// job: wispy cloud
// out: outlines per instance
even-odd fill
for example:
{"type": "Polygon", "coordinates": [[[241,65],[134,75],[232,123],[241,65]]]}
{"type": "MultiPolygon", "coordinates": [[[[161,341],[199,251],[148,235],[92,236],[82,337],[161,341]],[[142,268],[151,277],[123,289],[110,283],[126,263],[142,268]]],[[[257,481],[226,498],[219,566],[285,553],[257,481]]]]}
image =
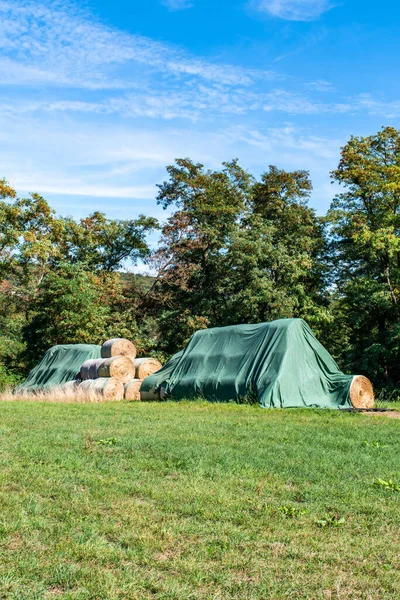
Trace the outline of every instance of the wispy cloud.
{"type": "Polygon", "coordinates": [[[273,16],[283,19],[297,21],[309,21],[317,19],[325,12],[332,8],[332,5],[329,0],[254,0],[252,4],[259,11],[268,13],[273,16]]]}
{"type": "Polygon", "coordinates": [[[99,89],[127,88],[136,87],[140,81],[146,81],[151,73],[150,69],[173,76],[194,77],[208,81],[214,81],[228,85],[249,85],[256,78],[270,77],[272,73],[248,69],[226,64],[214,63],[191,56],[179,48],[144,37],[113,29],[83,15],[71,5],[51,1],[46,5],[35,2],[2,0],[0,4],[0,15],[2,26],[0,32],[0,50],[3,56],[0,66],[0,81],[7,84],[36,83],[76,86],[80,88],[99,89]]]}
{"type": "Polygon", "coordinates": [[[183,10],[193,7],[193,3],[189,0],[161,0],[161,4],[167,7],[167,8],[172,11],[183,10]]]}
{"type": "MultiPolygon", "coordinates": [[[[37,190],[52,199],[62,195],[71,197],[71,212],[77,212],[91,203],[110,214],[128,214],[140,210],[157,214],[154,184],[165,176],[164,167],[180,156],[190,156],[212,168],[218,168],[222,161],[238,155],[245,166],[257,174],[271,163],[287,168],[310,168],[317,187],[322,190],[336,161],[339,147],[344,141],[316,135],[325,114],[327,123],[337,123],[333,115],[400,115],[400,101],[367,94],[344,97],[323,78],[308,83],[299,77],[289,77],[266,69],[253,69],[191,54],[180,47],[108,27],[90,14],[63,0],[50,0],[45,4],[37,0],[0,0],[0,154],[1,176],[5,176],[21,191],[37,190]],[[313,134],[311,115],[319,115],[313,134]],[[82,204],[73,199],[81,195],[86,197],[82,204]],[[119,198],[118,202],[107,203],[108,197],[119,198]]],[[[264,0],[258,2],[259,8],[283,18],[314,18],[328,3],[264,0]]]]}
{"type": "MultiPolygon", "coordinates": [[[[215,84],[206,86],[198,83],[194,83],[184,88],[175,87],[155,89],[150,88],[136,92],[129,92],[122,95],[109,97],[103,100],[91,101],[62,99],[52,100],[31,100],[15,101],[4,98],[0,103],[0,111],[4,114],[18,115],[27,114],[51,114],[59,113],[105,115],[114,115],[129,119],[135,118],[162,119],[168,121],[177,119],[190,121],[194,123],[199,121],[213,123],[218,116],[245,118],[253,113],[283,113],[288,116],[303,115],[324,115],[361,114],[381,116],[392,118],[400,116],[400,100],[387,101],[382,97],[377,97],[366,93],[344,98],[340,101],[318,100],[311,95],[294,92],[281,88],[274,88],[268,92],[256,91],[246,88],[233,89],[215,84]]],[[[317,86],[307,83],[304,87],[314,91],[326,92],[335,90],[317,82],[317,86]]]]}
{"type": "Polygon", "coordinates": [[[307,83],[306,82],[305,87],[311,90],[313,90],[321,92],[331,92],[335,91],[335,87],[329,81],[322,79],[307,83]]]}
{"type": "Polygon", "coordinates": [[[21,191],[39,191],[51,199],[53,194],[92,197],[91,206],[85,201],[85,212],[99,208],[111,215],[120,210],[122,203],[106,204],[101,198],[120,198],[129,214],[142,210],[153,213],[157,210],[155,200],[156,192],[155,183],[163,180],[165,166],[180,156],[190,156],[212,168],[218,168],[223,161],[235,156],[240,156],[242,165],[256,173],[265,170],[269,164],[278,164],[284,168],[310,168],[316,181],[322,180],[336,164],[340,145],[344,140],[332,140],[312,134],[293,125],[259,128],[255,126],[238,125],[225,128],[182,127],[146,128],[131,123],[123,125],[108,124],[98,128],[96,123],[82,122],[69,117],[55,119],[51,114],[40,120],[29,115],[8,115],[0,112],[0,163],[8,179],[21,191]],[[21,153],[20,142],[22,138],[26,148],[35,148],[35,152],[21,153]]]}
{"type": "Polygon", "coordinates": [[[364,93],[355,98],[358,108],[367,112],[372,115],[382,116],[389,119],[400,117],[400,100],[388,101],[381,97],[374,97],[370,94],[364,93]]]}

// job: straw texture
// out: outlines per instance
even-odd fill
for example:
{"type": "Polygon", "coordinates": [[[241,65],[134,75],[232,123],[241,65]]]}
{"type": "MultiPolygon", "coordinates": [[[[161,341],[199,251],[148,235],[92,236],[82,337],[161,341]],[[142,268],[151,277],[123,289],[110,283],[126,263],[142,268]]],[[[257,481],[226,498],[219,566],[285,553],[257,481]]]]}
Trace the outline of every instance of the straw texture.
{"type": "Polygon", "coordinates": [[[148,376],[156,372],[162,368],[162,364],[157,360],[153,358],[138,358],[133,361],[135,368],[135,379],[143,379],[148,376]]]}
{"type": "Polygon", "coordinates": [[[372,384],[369,379],[363,376],[355,376],[351,384],[350,389],[350,398],[353,408],[374,408],[374,393],[372,384]]]}
{"type": "Polygon", "coordinates": [[[135,378],[135,368],[132,360],[125,356],[116,356],[106,359],[104,359],[98,367],[98,377],[104,378],[108,377],[112,377],[117,379],[123,383],[127,383],[135,378]]]}
{"type": "Polygon", "coordinates": [[[129,356],[133,360],[136,356],[136,348],[132,342],[124,338],[116,338],[105,341],[101,348],[101,354],[102,358],[110,358],[114,356],[129,356]]]}
{"type": "Polygon", "coordinates": [[[102,397],[106,400],[113,401],[118,401],[124,399],[124,388],[122,382],[114,378],[100,378],[96,379],[83,381],[78,387],[78,394],[87,395],[97,395],[102,397]]]}
{"type": "Polygon", "coordinates": [[[125,390],[125,394],[124,396],[126,400],[131,401],[139,401],[141,400],[140,393],[140,388],[142,383],[142,379],[133,379],[133,380],[125,384],[124,388],[125,390]]]}

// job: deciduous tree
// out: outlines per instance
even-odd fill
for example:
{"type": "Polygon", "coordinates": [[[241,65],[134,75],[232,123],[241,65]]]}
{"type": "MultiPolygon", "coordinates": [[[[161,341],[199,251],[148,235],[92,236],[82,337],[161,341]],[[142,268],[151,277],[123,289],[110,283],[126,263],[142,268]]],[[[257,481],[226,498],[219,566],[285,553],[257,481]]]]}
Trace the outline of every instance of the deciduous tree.
{"type": "Polygon", "coordinates": [[[331,253],[335,286],[337,286],[342,313],[346,313],[349,331],[349,342],[345,355],[345,364],[352,370],[359,370],[377,379],[400,381],[400,324],[399,320],[400,286],[400,131],[387,126],[374,135],[366,137],[352,137],[342,150],[340,163],[332,175],[333,180],[343,186],[344,191],[335,197],[327,217],[332,236],[331,253]]]}

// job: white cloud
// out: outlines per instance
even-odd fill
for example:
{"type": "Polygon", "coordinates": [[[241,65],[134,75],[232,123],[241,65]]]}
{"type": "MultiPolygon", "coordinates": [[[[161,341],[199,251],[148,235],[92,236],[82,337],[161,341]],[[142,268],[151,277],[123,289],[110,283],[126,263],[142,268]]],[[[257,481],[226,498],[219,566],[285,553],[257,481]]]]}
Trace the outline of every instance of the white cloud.
{"type": "MultiPolygon", "coordinates": [[[[158,216],[159,210],[154,199],[157,192],[154,184],[165,179],[165,166],[178,157],[189,156],[211,168],[219,168],[222,161],[238,156],[244,166],[257,174],[271,163],[288,169],[310,168],[318,190],[326,190],[329,170],[335,166],[340,145],[346,140],[331,140],[296,127],[278,125],[288,118],[310,124],[310,115],[329,115],[329,127],[335,114],[400,114],[400,103],[366,95],[343,98],[323,79],[308,84],[299,78],[286,78],[270,71],[244,68],[194,56],[177,47],[107,27],[93,17],[60,0],[51,1],[46,5],[34,0],[0,0],[0,83],[2,92],[0,102],[0,177],[5,176],[20,190],[41,192],[62,211],[74,214],[99,208],[111,216],[123,217],[141,210],[158,216]]],[[[263,6],[278,7],[278,2],[264,0],[263,6]]]]}
{"type": "Polygon", "coordinates": [[[327,0],[254,0],[253,4],[256,9],[262,12],[266,12],[276,17],[288,20],[301,21],[309,21],[317,19],[325,12],[332,8],[332,4],[327,0]]]}
{"type": "MultiPolygon", "coordinates": [[[[291,126],[259,130],[254,127],[240,126],[216,130],[193,127],[152,129],[129,125],[103,124],[100,128],[97,123],[83,122],[73,117],[54,118],[51,114],[39,120],[25,114],[13,115],[0,113],[0,162],[2,169],[0,176],[5,176],[20,190],[37,191],[51,198],[51,194],[66,194],[70,196],[95,196],[99,198],[109,198],[132,199],[131,208],[150,202],[148,212],[155,212],[156,184],[165,178],[165,166],[180,156],[189,156],[204,163],[207,167],[218,168],[223,161],[239,155],[244,166],[256,171],[265,169],[271,163],[288,168],[310,165],[315,168],[326,164],[325,177],[336,162],[331,159],[339,149],[339,142],[331,143],[325,139],[304,133],[291,126]]],[[[109,214],[118,209],[117,203],[106,208],[109,214]]],[[[97,207],[95,199],[93,209],[97,207]]]]}
{"type": "Polygon", "coordinates": [[[0,105],[1,111],[15,114],[40,112],[51,113],[63,113],[67,112],[100,114],[107,115],[119,115],[127,118],[144,117],[155,119],[159,118],[169,120],[178,118],[195,121],[201,118],[206,120],[217,115],[242,115],[261,108],[264,96],[247,88],[234,88],[215,84],[203,85],[202,83],[194,82],[184,87],[170,83],[166,86],[161,84],[153,89],[151,86],[138,92],[132,92],[93,101],[56,99],[32,100],[25,99],[16,101],[4,98],[0,105]]]}
{"type": "MultiPolygon", "coordinates": [[[[202,126],[150,128],[127,122],[123,124],[82,122],[74,115],[48,115],[38,119],[28,114],[6,114],[0,112],[0,162],[2,169],[0,176],[5,176],[20,192],[39,191],[63,214],[85,214],[96,209],[105,211],[109,216],[125,217],[142,212],[163,217],[155,201],[157,191],[155,184],[166,178],[165,166],[172,163],[176,157],[189,156],[211,168],[219,168],[223,161],[239,155],[242,165],[257,175],[272,163],[287,169],[303,168],[310,169],[316,189],[328,188],[328,173],[337,164],[340,146],[346,140],[324,138],[290,125],[260,129],[255,126],[240,125],[216,129],[202,126]],[[68,197],[71,201],[64,200],[60,206],[60,194],[68,197]],[[76,197],[83,198],[77,203],[76,197]]],[[[329,203],[330,197],[326,197],[325,204],[329,203]]]]}
{"type": "Polygon", "coordinates": [[[305,87],[309,88],[308,89],[317,91],[322,92],[331,92],[335,91],[335,88],[329,81],[322,79],[311,82],[307,83],[305,87]]]}
{"type": "Polygon", "coordinates": [[[0,50],[3,56],[0,66],[0,82],[11,84],[32,84],[41,83],[93,89],[133,88],[146,82],[153,72],[161,72],[171,76],[192,77],[228,85],[249,85],[256,78],[270,77],[271,73],[216,63],[192,57],[179,48],[144,37],[112,29],[77,11],[73,6],[51,1],[47,5],[25,0],[2,0],[0,4],[0,17],[2,25],[0,32],[0,50]]]}
{"type": "Polygon", "coordinates": [[[145,118],[155,120],[160,119],[168,121],[179,119],[195,123],[199,121],[212,123],[217,117],[236,117],[243,118],[255,113],[285,113],[290,116],[299,115],[315,115],[366,114],[392,118],[400,116],[400,100],[387,101],[368,93],[346,98],[342,101],[323,102],[314,100],[309,96],[279,88],[273,89],[269,92],[256,91],[245,88],[232,88],[215,84],[206,86],[198,83],[194,83],[186,88],[173,87],[165,88],[160,85],[159,89],[146,89],[139,92],[132,92],[95,101],[73,100],[30,100],[14,101],[4,98],[0,105],[0,110],[5,114],[17,115],[22,114],[86,114],[122,117],[126,119],[145,118]]]}
{"type": "Polygon", "coordinates": [[[386,118],[398,118],[400,115],[400,100],[387,101],[382,98],[375,98],[370,94],[365,93],[355,97],[355,102],[360,110],[365,110],[368,114],[373,115],[382,116],[386,118]]]}
{"type": "Polygon", "coordinates": [[[184,10],[192,7],[193,6],[192,2],[189,1],[191,0],[161,0],[161,4],[165,6],[170,10],[174,11],[179,10],[184,10]]]}

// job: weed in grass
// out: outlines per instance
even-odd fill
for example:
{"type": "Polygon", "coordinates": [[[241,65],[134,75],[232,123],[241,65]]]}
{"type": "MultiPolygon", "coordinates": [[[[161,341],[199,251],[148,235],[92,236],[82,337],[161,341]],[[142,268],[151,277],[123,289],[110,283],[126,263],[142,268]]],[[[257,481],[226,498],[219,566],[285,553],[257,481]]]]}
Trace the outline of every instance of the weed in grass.
{"type": "Polygon", "coordinates": [[[387,444],[382,444],[382,443],[378,441],[374,441],[370,442],[368,440],[364,440],[362,445],[366,447],[381,448],[387,448],[387,444]]]}
{"type": "Polygon", "coordinates": [[[90,433],[89,431],[85,437],[84,450],[87,453],[92,453],[94,449],[94,442],[90,433]]]}
{"type": "Polygon", "coordinates": [[[306,510],[300,508],[293,505],[283,505],[278,507],[278,509],[285,517],[290,518],[295,518],[303,514],[305,514],[306,510]]]}
{"type": "Polygon", "coordinates": [[[104,439],[100,439],[95,442],[99,445],[110,446],[114,446],[117,444],[117,440],[114,438],[106,438],[104,439]]]}
{"type": "Polygon", "coordinates": [[[303,503],[307,502],[307,495],[301,492],[298,492],[298,491],[294,493],[293,500],[298,503],[303,503]]]}
{"type": "Polygon", "coordinates": [[[316,525],[321,528],[328,527],[338,527],[345,524],[346,522],[345,518],[340,516],[340,515],[330,513],[325,515],[324,518],[320,519],[315,522],[316,525]]]}
{"type": "Polygon", "coordinates": [[[392,480],[383,480],[379,478],[374,481],[374,486],[383,488],[387,490],[398,492],[400,492],[400,484],[399,484],[392,480]]]}

